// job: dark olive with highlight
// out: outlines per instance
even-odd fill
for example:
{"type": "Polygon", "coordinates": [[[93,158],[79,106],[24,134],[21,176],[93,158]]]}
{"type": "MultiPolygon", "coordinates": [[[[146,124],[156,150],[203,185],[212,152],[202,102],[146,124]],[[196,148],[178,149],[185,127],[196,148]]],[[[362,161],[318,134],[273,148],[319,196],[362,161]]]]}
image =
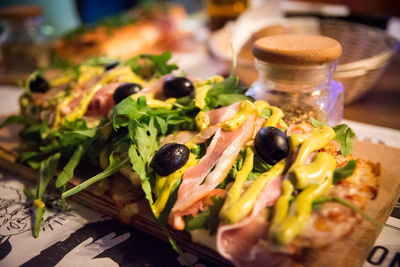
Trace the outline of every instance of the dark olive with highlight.
{"type": "Polygon", "coordinates": [[[32,92],[39,93],[43,93],[47,92],[50,88],[49,84],[46,79],[39,75],[36,76],[36,77],[29,82],[29,87],[31,91],[32,92]]]}
{"type": "Polygon", "coordinates": [[[126,98],[133,94],[135,94],[142,90],[142,86],[140,84],[134,83],[124,83],[121,85],[114,91],[113,96],[114,103],[117,104],[126,98]]]}
{"type": "Polygon", "coordinates": [[[155,171],[158,175],[163,176],[167,176],[172,173],[181,168],[186,164],[189,158],[190,151],[188,147],[182,144],[172,142],[165,145],[160,148],[154,155],[150,165],[155,171]]]}
{"type": "Polygon", "coordinates": [[[285,133],[277,128],[273,127],[264,127],[258,131],[257,135],[256,135],[254,143],[257,154],[265,161],[269,164],[273,165],[289,155],[289,145],[288,140],[285,133]]]}
{"type": "Polygon", "coordinates": [[[165,80],[165,81],[163,85],[163,94],[167,97],[178,98],[183,97],[189,95],[193,92],[194,88],[194,86],[192,82],[188,79],[184,77],[170,77],[165,80]]]}

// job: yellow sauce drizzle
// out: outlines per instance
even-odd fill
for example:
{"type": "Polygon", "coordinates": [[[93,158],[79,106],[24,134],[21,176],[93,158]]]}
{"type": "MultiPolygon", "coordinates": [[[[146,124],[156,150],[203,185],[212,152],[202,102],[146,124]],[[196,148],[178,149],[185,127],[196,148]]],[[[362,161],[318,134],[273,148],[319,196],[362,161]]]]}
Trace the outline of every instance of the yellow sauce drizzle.
{"type": "MultiPolygon", "coordinates": [[[[91,89],[83,95],[81,100],[79,104],[74,109],[71,113],[67,114],[62,120],[61,115],[61,109],[69,104],[76,96],[72,96],[68,97],[57,106],[56,113],[56,117],[54,125],[54,128],[56,128],[64,121],[73,121],[77,119],[82,118],[86,112],[90,102],[98,91],[104,86],[108,83],[115,79],[119,82],[124,81],[134,82],[144,84],[142,79],[133,73],[129,67],[120,67],[122,68],[117,68],[111,72],[105,73],[101,80],[91,87],[91,89]]],[[[84,75],[79,78],[78,83],[85,83],[88,79],[93,77],[94,70],[89,74],[83,72],[86,76],[84,75]]],[[[81,66],[81,68],[86,68],[89,66],[81,66]]]]}
{"type": "Polygon", "coordinates": [[[278,201],[277,202],[274,207],[274,216],[272,222],[274,224],[276,224],[282,222],[286,215],[289,207],[289,202],[291,197],[294,190],[293,186],[289,180],[285,180],[282,185],[282,194],[278,201]]]}
{"type": "Polygon", "coordinates": [[[257,111],[259,115],[259,117],[266,108],[270,109],[271,113],[271,115],[264,124],[263,126],[266,127],[270,126],[271,127],[277,127],[277,124],[281,121],[284,116],[284,114],[282,110],[277,107],[273,106],[270,106],[266,101],[260,100],[258,100],[254,102],[254,104],[256,107],[257,111]]]}
{"type": "Polygon", "coordinates": [[[281,223],[274,225],[271,229],[271,238],[275,241],[280,244],[287,244],[291,242],[301,231],[304,227],[310,214],[312,208],[312,204],[313,200],[322,195],[328,192],[332,185],[333,170],[326,171],[326,178],[320,185],[316,185],[310,186],[302,191],[298,196],[295,201],[290,208],[288,216],[281,221],[281,223]]]}
{"type": "Polygon", "coordinates": [[[209,124],[209,119],[206,113],[202,111],[200,111],[195,118],[196,124],[198,129],[201,131],[207,128],[208,128],[209,124]]]}
{"type": "Polygon", "coordinates": [[[63,85],[68,83],[74,79],[75,78],[75,74],[73,72],[69,72],[61,76],[50,80],[49,83],[50,87],[55,87],[63,85]]]}
{"type": "Polygon", "coordinates": [[[223,206],[220,212],[220,217],[227,217],[228,214],[231,207],[240,197],[242,193],[244,183],[253,168],[254,157],[254,153],[252,149],[249,147],[246,148],[246,153],[245,160],[241,169],[237,174],[235,178],[235,180],[231,188],[227,194],[227,197],[223,206]]]}
{"type": "Polygon", "coordinates": [[[307,165],[298,165],[291,171],[289,176],[291,181],[297,189],[303,189],[311,185],[319,184],[326,176],[325,175],[327,171],[334,169],[334,166],[336,166],[336,162],[335,158],[331,155],[325,152],[319,152],[316,156],[313,162],[307,165]]]}
{"type": "Polygon", "coordinates": [[[155,192],[157,197],[157,199],[151,208],[156,217],[158,217],[165,207],[169,198],[172,189],[174,185],[189,168],[197,164],[198,161],[197,156],[191,153],[187,162],[184,166],[171,174],[165,177],[157,177],[155,188],[155,192]]]}
{"type": "Polygon", "coordinates": [[[318,150],[326,146],[330,140],[334,139],[335,133],[330,127],[324,126],[313,129],[311,132],[304,134],[291,136],[291,145],[293,150],[300,146],[296,159],[289,171],[289,180],[284,181],[283,188],[284,195],[279,199],[275,209],[275,215],[271,229],[270,239],[280,244],[288,244],[301,232],[305,225],[312,208],[312,203],[314,199],[326,193],[332,185],[333,172],[336,167],[336,161],[332,156],[327,153],[323,152],[318,153],[313,162],[307,165],[305,163],[311,152],[318,150]],[[293,185],[298,189],[303,189],[298,196],[287,212],[290,198],[293,191],[293,185]],[[289,184],[291,180],[293,184],[289,184]]]}
{"type": "Polygon", "coordinates": [[[194,82],[195,90],[195,98],[194,96],[195,106],[202,110],[206,105],[205,98],[206,97],[208,92],[212,86],[212,83],[215,83],[223,81],[225,79],[221,76],[213,76],[201,81],[194,82]]]}
{"type": "Polygon", "coordinates": [[[333,129],[327,126],[323,126],[321,127],[315,128],[311,131],[309,133],[291,136],[290,139],[291,145],[293,150],[301,144],[298,154],[294,163],[291,168],[292,169],[300,165],[303,165],[311,152],[321,149],[327,145],[329,141],[330,141],[335,137],[335,133],[333,129]]]}
{"type": "Polygon", "coordinates": [[[77,82],[79,83],[77,84],[83,84],[85,83],[94,77],[101,75],[104,71],[104,68],[102,67],[96,67],[85,65],[81,65],[80,67],[79,65],[79,70],[80,74],[77,82]]]}
{"type": "Polygon", "coordinates": [[[39,198],[40,199],[35,199],[33,202],[34,206],[36,206],[38,208],[45,208],[45,203],[39,198]]]}
{"type": "Polygon", "coordinates": [[[282,110],[276,107],[272,106],[269,107],[272,113],[271,115],[265,123],[264,126],[265,127],[269,126],[276,127],[279,121],[283,118],[284,114],[282,110]]]}
{"type": "Polygon", "coordinates": [[[137,100],[139,97],[144,96],[146,97],[146,103],[148,107],[153,108],[162,108],[169,109],[169,110],[173,108],[173,104],[176,102],[176,98],[170,98],[164,101],[160,100],[154,98],[154,93],[149,93],[145,94],[141,93],[138,93],[131,96],[132,99],[137,100]]]}
{"type": "Polygon", "coordinates": [[[258,196],[267,184],[277,176],[283,173],[285,166],[286,161],[287,160],[283,159],[272,167],[269,171],[262,174],[252,183],[237,201],[230,206],[221,218],[224,223],[228,223],[230,224],[238,222],[250,213],[256,201],[258,196]]]}
{"type": "Polygon", "coordinates": [[[223,130],[227,131],[231,131],[236,129],[240,127],[247,119],[252,112],[256,111],[256,108],[254,104],[247,100],[244,100],[240,102],[239,107],[239,111],[235,114],[233,118],[224,122],[222,128],[223,130]]]}
{"type": "Polygon", "coordinates": [[[195,89],[195,97],[194,102],[195,100],[195,106],[199,108],[199,109],[203,109],[206,105],[205,98],[208,92],[211,87],[211,85],[204,85],[195,89]]]}

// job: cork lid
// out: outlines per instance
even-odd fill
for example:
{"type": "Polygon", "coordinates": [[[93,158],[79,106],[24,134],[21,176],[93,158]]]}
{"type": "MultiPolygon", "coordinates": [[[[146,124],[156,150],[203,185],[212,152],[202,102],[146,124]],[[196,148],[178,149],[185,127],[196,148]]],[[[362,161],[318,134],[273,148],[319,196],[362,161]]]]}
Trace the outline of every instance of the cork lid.
{"type": "Polygon", "coordinates": [[[15,6],[4,8],[0,10],[0,17],[3,19],[16,19],[14,20],[29,18],[41,16],[43,14],[43,10],[40,6],[30,5],[18,5],[20,6],[15,6]]]}
{"type": "Polygon", "coordinates": [[[294,34],[285,34],[283,35],[275,35],[262,38],[256,41],[253,46],[253,55],[258,59],[269,63],[287,65],[319,65],[331,62],[337,59],[341,55],[342,51],[340,43],[333,39],[328,37],[316,35],[294,34]]]}

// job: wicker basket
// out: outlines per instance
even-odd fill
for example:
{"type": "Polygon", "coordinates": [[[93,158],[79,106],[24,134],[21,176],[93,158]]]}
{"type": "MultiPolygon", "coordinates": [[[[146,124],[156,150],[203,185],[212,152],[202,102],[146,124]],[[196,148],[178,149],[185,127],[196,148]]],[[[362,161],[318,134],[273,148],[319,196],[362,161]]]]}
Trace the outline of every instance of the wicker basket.
{"type": "Polygon", "coordinates": [[[293,19],[292,24],[295,32],[307,33],[306,32],[316,33],[333,38],[340,42],[343,48],[343,53],[339,60],[339,64],[334,75],[334,79],[342,83],[345,89],[345,104],[355,101],[371,88],[377,81],[383,72],[390,60],[397,51],[399,47],[399,42],[382,30],[356,23],[330,19],[316,20],[312,24],[308,19],[293,19]]]}
{"type": "MultiPolygon", "coordinates": [[[[333,38],[340,42],[343,48],[343,53],[339,60],[339,64],[334,75],[334,79],[340,81],[343,85],[345,89],[345,104],[355,101],[371,88],[377,81],[387,65],[399,47],[399,42],[382,30],[360,24],[331,19],[320,19],[313,17],[292,17],[287,19],[284,26],[288,28],[295,33],[319,34],[333,38]]],[[[213,54],[222,59],[229,61],[233,58],[230,48],[230,40],[231,32],[225,28],[211,35],[209,43],[210,50],[213,54]]],[[[239,57],[237,62],[239,67],[254,69],[254,62],[250,52],[250,57],[243,58],[239,57]]],[[[250,44],[246,49],[252,49],[250,44]]]]}

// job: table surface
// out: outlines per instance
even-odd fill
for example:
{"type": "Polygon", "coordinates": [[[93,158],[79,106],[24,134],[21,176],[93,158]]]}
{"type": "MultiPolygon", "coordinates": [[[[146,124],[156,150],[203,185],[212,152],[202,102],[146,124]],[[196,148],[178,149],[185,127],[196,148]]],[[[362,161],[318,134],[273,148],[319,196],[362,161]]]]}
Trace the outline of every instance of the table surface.
{"type": "Polygon", "coordinates": [[[362,97],[344,108],[344,118],[355,121],[396,129],[400,129],[400,53],[398,53],[388,67],[379,80],[370,91],[369,91],[362,97]]]}

